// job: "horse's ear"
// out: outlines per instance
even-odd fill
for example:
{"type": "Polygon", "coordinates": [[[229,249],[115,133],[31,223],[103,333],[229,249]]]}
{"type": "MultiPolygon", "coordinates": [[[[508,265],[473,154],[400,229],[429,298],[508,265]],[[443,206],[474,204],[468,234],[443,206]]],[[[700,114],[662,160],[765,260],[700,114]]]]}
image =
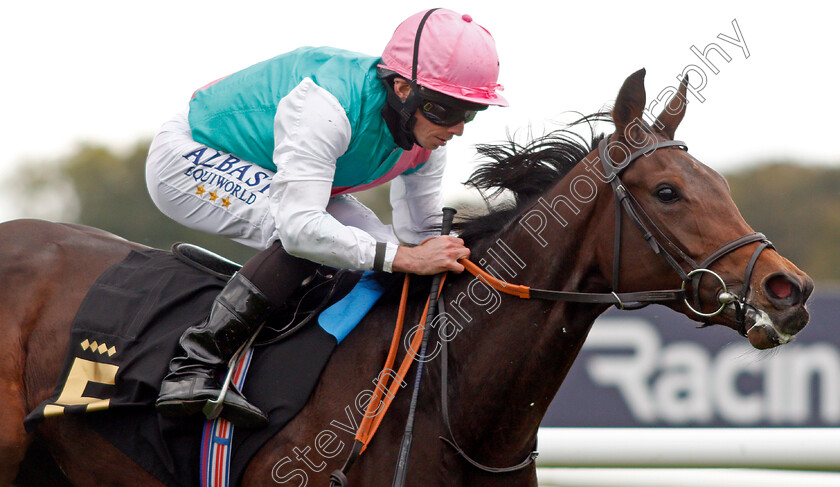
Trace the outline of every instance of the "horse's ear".
{"type": "Polygon", "coordinates": [[[669,139],[673,140],[677,128],[684,117],[686,109],[687,101],[686,95],[688,80],[688,76],[685,75],[680,85],[679,89],[668,102],[662,112],[657,118],[657,123],[654,124],[658,131],[669,139]]]}
{"type": "Polygon", "coordinates": [[[617,97],[615,106],[612,111],[612,116],[616,129],[616,131],[623,134],[626,127],[636,120],[635,126],[641,121],[642,115],[646,100],[646,95],[644,85],[644,79],[646,72],[644,67],[628,77],[623,84],[617,97]]]}

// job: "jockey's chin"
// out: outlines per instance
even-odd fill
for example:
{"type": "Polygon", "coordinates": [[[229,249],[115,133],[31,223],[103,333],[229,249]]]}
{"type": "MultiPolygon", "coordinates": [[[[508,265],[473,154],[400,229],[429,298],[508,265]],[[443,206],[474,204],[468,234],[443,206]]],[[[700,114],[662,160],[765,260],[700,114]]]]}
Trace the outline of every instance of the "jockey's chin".
{"type": "Polygon", "coordinates": [[[445,145],[450,140],[455,136],[459,136],[463,134],[465,122],[449,127],[434,124],[419,114],[415,114],[416,121],[413,132],[417,144],[428,150],[434,150],[445,145]]]}

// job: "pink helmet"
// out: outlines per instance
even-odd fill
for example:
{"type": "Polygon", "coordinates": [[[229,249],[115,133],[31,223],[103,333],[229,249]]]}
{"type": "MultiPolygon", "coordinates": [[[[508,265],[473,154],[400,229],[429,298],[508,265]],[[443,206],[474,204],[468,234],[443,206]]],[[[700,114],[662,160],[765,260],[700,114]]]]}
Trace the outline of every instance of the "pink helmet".
{"type": "Polygon", "coordinates": [[[469,15],[462,15],[447,9],[434,9],[417,13],[398,25],[382,56],[382,63],[379,67],[389,70],[428,89],[465,101],[486,105],[508,106],[508,102],[496,92],[504,88],[498,84],[499,63],[494,40],[488,31],[473,21],[469,15]]]}

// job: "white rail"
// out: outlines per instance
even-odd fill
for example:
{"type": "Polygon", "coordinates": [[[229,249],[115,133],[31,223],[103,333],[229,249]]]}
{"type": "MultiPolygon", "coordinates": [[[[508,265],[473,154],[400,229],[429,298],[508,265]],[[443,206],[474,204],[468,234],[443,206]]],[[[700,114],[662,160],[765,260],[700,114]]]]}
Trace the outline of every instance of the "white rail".
{"type": "Polygon", "coordinates": [[[540,487],[722,487],[840,487],[840,473],[787,471],[783,470],[715,469],[681,469],[659,468],[655,469],[601,468],[540,468],[537,472],[540,487]]]}
{"type": "Polygon", "coordinates": [[[682,468],[756,468],[763,469],[840,470],[840,428],[541,428],[538,441],[540,455],[537,460],[537,467],[682,468]]]}
{"type": "Polygon", "coordinates": [[[840,428],[582,428],[541,428],[539,434],[538,478],[540,487],[840,487],[840,428]]]}

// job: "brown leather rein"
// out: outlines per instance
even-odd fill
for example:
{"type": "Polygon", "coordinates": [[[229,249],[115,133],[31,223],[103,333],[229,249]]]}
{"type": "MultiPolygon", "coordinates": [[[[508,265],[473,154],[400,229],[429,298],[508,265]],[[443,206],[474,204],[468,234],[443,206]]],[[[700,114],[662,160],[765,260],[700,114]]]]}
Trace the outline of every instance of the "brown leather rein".
{"type": "MultiPolygon", "coordinates": [[[[599,142],[598,151],[605,177],[609,180],[615,196],[615,227],[612,293],[588,293],[540,289],[509,283],[495,277],[467,259],[458,260],[468,272],[500,292],[521,298],[569,302],[613,305],[620,309],[637,309],[650,304],[682,300],[689,310],[705,319],[720,314],[729,303],[735,307],[739,333],[746,336],[745,318],[750,278],[760,254],[772,244],[763,234],[756,232],[745,235],[724,244],[698,264],[667,237],[656,225],[623,184],[619,175],[633,161],[656,150],[674,148],[688,151],[685,142],[673,140],[656,142],[633,152],[620,165],[613,162],[609,154],[609,136],[599,142]],[[631,292],[619,292],[622,213],[627,214],[656,254],[661,256],[681,277],[683,284],[680,289],[673,289],[631,292]],[[738,296],[728,292],[725,281],[708,267],[735,250],[755,242],[759,243],[746,267],[743,287],[738,296]],[[706,273],[716,277],[722,289],[718,294],[719,307],[715,312],[705,313],[701,311],[699,290],[700,281],[706,273]],[[687,283],[692,285],[694,308],[688,301],[685,288],[687,283]],[[687,273],[679,261],[690,269],[687,273]]],[[[412,339],[411,345],[396,374],[392,374],[403,327],[410,277],[406,274],[404,282],[395,330],[385,365],[377,380],[377,385],[356,435],[353,448],[342,469],[334,471],[330,477],[330,486],[349,486],[345,474],[371,441],[393,399],[401,386],[422,342],[430,300],[427,300],[417,332],[412,339]],[[393,379],[386,385],[388,377],[393,379]]],[[[523,461],[509,467],[489,467],[470,458],[454,439],[448,413],[448,349],[446,341],[442,339],[441,358],[441,392],[442,414],[449,438],[440,437],[470,464],[481,470],[491,473],[505,473],[520,470],[533,463],[537,456],[536,446],[523,461]]],[[[438,313],[444,309],[440,293],[446,277],[444,273],[438,292],[438,313]]],[[[652,134],[652,129],[645,124],[645,130],[652,134]]]]}

